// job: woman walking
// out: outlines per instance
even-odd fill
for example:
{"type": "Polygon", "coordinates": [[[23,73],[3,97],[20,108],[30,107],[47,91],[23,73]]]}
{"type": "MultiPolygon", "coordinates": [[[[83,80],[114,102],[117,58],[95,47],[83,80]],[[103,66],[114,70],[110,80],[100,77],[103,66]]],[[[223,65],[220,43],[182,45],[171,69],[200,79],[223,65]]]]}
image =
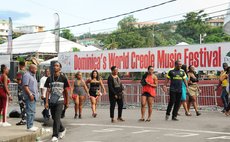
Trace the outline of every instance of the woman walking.
{"type": "Polygon", "coordinates": [[[106,94],[106,92],[102,79],[101,79],[97,70],[93,70],[91,74],[91,80],[90,78],[87,82],[87,85],[89,82],[90,86],[89,91],[91,104],[92,112],[92,116],[95,118],[97,115],[96,111],[98,98],[102,95],[100,87],[102,87],[104,94],[106,94]]]}
{"type": "Polygon", "coordinates": [[[201,115],[202,114],[198,111],[197,102],[197,98],[199,94],[202,91],[199,88],[198,83],[199,79],[198,81],[198,77],[195,71],[195,67],[192,65],[189,66],[188,79],[188,91],[189,95],[188,106],[188,112],[192,103],[193,105],[197,116],[201,115]]]}
{"type": "Polygon", "coordinates": [[[75,112],[74,119],[78,118],[77,117],[80,119],[82,118],[82,111],[83,105],[86,97],[86,93],[89,97],[89,92],[87,87],[83,79],[82,78],[82,74],[81,72],[77,72],[75,76],[75,79],[73,83],[72,82],[71,91],[72,97],[74,101],[75,106],[74,109],[75,107],[75,112]],[[79,116],[78,116],[78,112],[79,112],[79,116]]]}
{"type": "MultiPolygon", "coordinates": [[[[182,94],[181,101],[181,105],[183,105],[185,111],[185,115],[187,116],[191,116],[191,114],[188,110],[187,101],[186,103],[187,97],[187,93],[188,95],[187,88],[184,82],[182,82],[182,94]]],[[[184,70],[184,71],[186,74],[188,76],[187,73],[188,73],[188,69],[187,65],[183,64],[185,65],[182,65],[181,69],[184,70]]],[[[187,76],[186,80],[188,80],[188,78],[187,76]]]]}
{"type": "Polygon", "coordinates": [[[2,123],[0,120],[0,125],[4,127],[12,126],[11,125],[11,124],[7,122],[7,112],[8,100],[12,100],[12,95],[11,97],[10,92],[8,86],[9,82],[10,82],[8,78],[9,69],[5,66],[7,65],[2,64],[1,67],[1,73],[2,73],[0,77],[0,115],[1,113],[3,117],[2,118],[2,123]]]}
{"type": "Polygon", "coordinates": [[[158,84],[158,79],[156,75],[154,75],[154,70],[153,66],[149,66],[148,68],[148,72],[147,73],[143,75],[141,83],[143,87],[142,91],[141,100],[141,119],[139,119],[139,121],[143,121],[150,122],[151,120],[152,111],[152,107],[154,100],[155,95],[156,97],[156,88],[158,84]],[[146,104],[148,104],[148,116],[146,120],[145,121],[145,116],[146,104]]]}
{"type": "Polygon", "coordinates": [[[116,66],[112,66],[111,68],[111,72],[112,72],[108,78],[107,82],[109,91],[110,110],[110,114],[111,122],[113,123],[115,122],[114,117],[114,112],[116,104],[117,102],[118,106],[118,114],[117,121],[123,122],[125,121],[122,117],[123,102],[124,98],[123,99],[124,92],[123,94],[124,88],[122,84],[122,83],[118,74],[118,68],[116,66]]]}

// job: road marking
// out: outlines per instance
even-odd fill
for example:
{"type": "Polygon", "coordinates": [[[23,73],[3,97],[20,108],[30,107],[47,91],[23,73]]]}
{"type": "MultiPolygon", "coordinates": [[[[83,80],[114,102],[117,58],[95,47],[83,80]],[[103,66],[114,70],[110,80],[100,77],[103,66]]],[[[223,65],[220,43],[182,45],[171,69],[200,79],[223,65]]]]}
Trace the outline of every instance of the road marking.
{"type": "Polygon", "coordinates": [[[81,141],[84,142],[103,142],[101,141],[81,141]]]}
{"type": "Polygon", "coordinates": [[[108,129],[94,130],[93,131],[93,132],[104,133],[109,132],[120,131],[124,129],[118,128],[108,128],[108,129]]]}
{"type": "Polygon", "coordinates": [[[134,134],[139,134],[151,132],[158,132],[160,131],[152,130],[144,130],[140,131],[132,132],[134,134]]]}
{"type": "Polygon", "coordinates": [[[230,133],[226,132],[211,131],[201,130],[181,129],[171,128],[167,128],[151,127],[136,126],[126,125],[112,125],[96,124],[89,124],[77,123],[73,123],[68,125],[75,126],[86,126],[101,127],[110,127],[115,128],[113,127],[122,128],[128,128],[143,129],[158,130],[173,131],[188,132],[195,133],[199,133],[214,134],[229,135],[230,135],[230,133]]]}
{"type": "Polygon", "coordinates": [[[221,139],[226,139],[230,140],[230,136],[219,136],[221,137],[216,137],[206,138],[210,140],[221,139]]]}
{"type": "Polygon", "coordinates": [[[171,134],[163,134],[166,136],[179,137],[183,138],[186,137],[190,137],[199,135],[200,134],[190,133],[175,133],[171,134]]]}

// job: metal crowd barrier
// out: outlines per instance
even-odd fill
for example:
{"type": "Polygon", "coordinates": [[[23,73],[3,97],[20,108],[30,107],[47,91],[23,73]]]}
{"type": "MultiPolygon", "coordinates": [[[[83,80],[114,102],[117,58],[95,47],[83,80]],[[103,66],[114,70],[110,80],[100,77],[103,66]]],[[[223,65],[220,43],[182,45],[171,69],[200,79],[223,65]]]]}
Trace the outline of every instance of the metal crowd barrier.
{"type": "MultiPolygon", "coordinates": [[[[200,108],[204,108],[213,109],[218,108],[218,102],[220,102],[220,96],[217,96],[217,91],[216,93],[215,89],[217,85],[215,84],[210,84],[206,85],[199,85],[200,89],[201,89],[201,93],[198,97],[197,102],[200,108]]],[[[124,93],[124,102],[126,106],[131,107],[140,107],[141,103],[141,99],[142,87],[140,84],[124,84],[125,89],[124,93]]],[[[158,109],[165,109],[167,106],[169,98],[169,94],[164,93],[162,89],[162,85],[159,85],[157,88],[157,95],[154,99],[154,107],[158,109]]],[[[9,89],[13,98],[13,103],[18,103],[18,96],[17,98],[18,92],[18,84],[16,83],[10,83],[9,85],[9,89]]],[[[108,94],[107,95],[103,95],[103,96],[99,98],[99,100],[98,104],[102,106],[103,105],[109,105],[109,98],[108,94]]],[[[91,104],[90,103],[88,98],[87,101],[84,103],[87,105],[91,104]]],[[[105,86],[107,93],[108,93],[108,88],[106,83],[105,86]]]]}
{"type": "Polygon", "coordinates": [[[11,94],[13,98],[13,101],[11,101],[15,104],[19,103],[18,102],[18,84],[16,83],[9,83],[8,87],[9,86],[10,95],[11,94]]]}
{"type": "MultiPolygon", "coordinates": [[[[201,90],[201,95],[200,93],[197,99],[197,102],[200,108],[205,109],[203,108],[212,109],[217,109],[218,107],[218,100],[220,100],[220,96],[217,96],[215,89],[217,85],[215,84],[210,84],[206,85],[199,85],[199,86],[201,90]]],[[[141,104],[141,100],[142,86],[138,84],[124,84],[125,89],[124,102],[126,106],[137,107],[139,107],[141,104]]],[[[154,99],[154,108],[161,109],[166,109],[169,99],[169,94],[165,94],[167,93],[163,92],[162,87],[164,85],[158,85],[157,90],[157,95],[154,99]]],[[[108,105],[109,103],[109,96],[107,95],[103,95],[99,100],[99,105],[108,105]]],[[[105,87],[107,91],[107,84],[105,84],[105,87]]]]}

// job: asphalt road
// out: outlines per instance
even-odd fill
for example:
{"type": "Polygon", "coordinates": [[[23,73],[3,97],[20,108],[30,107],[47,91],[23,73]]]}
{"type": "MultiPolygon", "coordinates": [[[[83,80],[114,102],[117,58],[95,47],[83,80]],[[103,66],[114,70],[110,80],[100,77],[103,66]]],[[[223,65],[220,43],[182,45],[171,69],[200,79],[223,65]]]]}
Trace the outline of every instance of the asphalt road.
{"type": "MultiPolygon", "coordinates": [[[[59,141],[62,142],[125,142],[143,142],[141,141],[150,142],[164,142],[168,141],[173,142],[191,142],[195,141],[200,142],[230,142],[230,117],[227,117],[220,112],[214,111],[203,111],[201,116],[195,116],[195,112],[192,112],[193,116],[189,117],[185,116],[183,110],[180,111],[181,116],[178,116],[179,120],[176,122],[171,120],[165,121],[165,112],[161,111],[153,110],[152,122],[138,122],[140,115],[140,108],[130,109],[125,109],[123,112],[123,118],[127,121],[123,122],[118,122],[111,124],[109,116],[109,110],[108,108],[98,109],[98,115],[96,119],[91,116],[91,110],[88,108],[84,108],[83,113],[82,119],[73,119],[74,113],[73,108],[69,108],[66,114],[66,116],[62,121],[64,125],[67,129],[67,133],[65,138],[59,141]]],[[[39,121],[41,120],[41,113],[42,107],[38,106],[37,109],[36,119],[39,121]]],[[[47,142],[51,140],[51,136],[42,140],[43,141],[47,142]]],[[[52,123],[50,120],[50,126],[52,123]]],[[[117,113],[117,109],[115,112],[117,113]]]]}

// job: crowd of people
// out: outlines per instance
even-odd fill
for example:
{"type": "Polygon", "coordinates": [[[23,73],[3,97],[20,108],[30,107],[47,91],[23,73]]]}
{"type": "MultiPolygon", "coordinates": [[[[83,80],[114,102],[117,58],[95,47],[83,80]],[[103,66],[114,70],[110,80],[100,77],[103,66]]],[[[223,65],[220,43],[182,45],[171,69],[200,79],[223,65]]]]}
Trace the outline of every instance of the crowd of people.
{"type": "MultiPolygon", "coordinates": [[[[44,102],[44,109],[42,113],[44,118],[44,122],[50,119],[50,115],[53,120],[53,130],[52,141],[54,142],[61,138],[61,139],[65,136],[66,130],[60,119],[65,117],[65,112],[69,105],[69,95],[68,88],[71,88],[70,94],[73,100],[75,113],[73,117],[75,119],[82,119],[83,104],[87,97],[90,99],[93,118],[97,117],[97,105],[99,97],[107,94],[103,81],[96,69],[91,72],[91,77],[85,81],[83,80],[81,72],[77,72],[72,82],[69,82],[65,74],[61,72],[62,65],[58,62],[54,62],[52,73],[49,68],[45,70],[45,75],[40,80],[40,86],[36,78],[37,66],[33,64],[30,65],[28,70],[26,70],[25,62],[19,62],[19,71],[16,76],[15,80],[18,84],[18,100],[21,113],[21,120],[15,125],[26,125],[27,130],[33,132],[37,131],[39,129],[33,125],[36,109],[36,103],[39,99],[39,91],[41,94],[41,98],[44,102]]],[[[199,80],[193,65],[188,66],[183,64],[179,60],[175,62],[175,67],[167,72],[163,88],[162,88],[164,92],[169,94],[169,102],[167,107],[165,119],[168,121],[172,110],[172,121],[178,121],[179,110],[182,105],[186,116],[192,116],[190,110],[190,106],[193,105],[197,116],[202,114],[198,111],[197,98],[201,91],[198,84],[199,80]]],[[[125,89],[119,76],[118,68],[115,66],[111,66],[111,73],[107,79],[109,100],[110,104],[110,113],[111,123],[119,122],[123,122],[125,121],[122,116],[124,97],[124,91],[125,89]],[[118,116],[116,121],[114,114],[116,103],[118,106],[118,116]]],[[[154,66],[149,66],[146,73],[143,76],[140,82],[142,86],[141,103],[141,116],[139,121],[146,122],[151,122],[152,111],[154,99],[157,94],[156,88],[158,87],[158,79],[154,72],[154,66]],[[146,108],[146,104],[148,108],[148,113],[147,117],[145,116],[146,108]]],[[[13,100],[8,87],[9,81],[8,76],[9,70],[6,65],[1,65],[0,88],[0,112],[3,116],[0,125],[6,127],[12,125],[7,122],[7,107],[8,101],[13,100]]],[[[226,115],[230,115],[230,105],[228,100],[229,88],[230,68],[225,62],[223,65],[224,71],[221,73],[218,87],[222,87],[221,97],[223,101],[224,107],[223,111],[226,115]]]]}

